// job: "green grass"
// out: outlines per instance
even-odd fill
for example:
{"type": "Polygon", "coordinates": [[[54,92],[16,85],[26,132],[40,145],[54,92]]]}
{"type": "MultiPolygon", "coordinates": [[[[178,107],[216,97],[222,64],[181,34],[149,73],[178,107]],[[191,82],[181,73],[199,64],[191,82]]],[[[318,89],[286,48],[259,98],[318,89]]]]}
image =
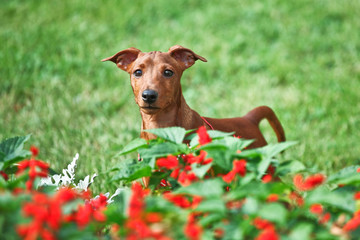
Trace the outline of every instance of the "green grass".
{"type": "MultiPolygon", "coordinates": [[[[265,104],[273,108],[283,124],[288,139],[299,141],[297,146],[286,152],[286,158],[302,160],[308,166],[329,172],[360,161],[359,133],[360,123],[359,109],[360,63],[360,2],[355,0],[334,1],[328,0],[311,1],[249,0],[242,1],[228,0],[171,1],[167,0],[149,1],[19,1],[0,1],[0,4],[0,133],[0,139],[32,133],[31,143],[40,147],[42,159],[50,161],[55,169],[61,170],[78,151],[80,158],[78,167],[82,175],[105,172],[122,159],[112,158],[123,146],[139,134],[141,120],[132,93],[127,74],[117,69],[113,64],[99,62],[104,58],[131,46],[147,51],[157,50],[166,51],[172,45],[179,44],[189,48],[208,59],[208,63],[198,62],[184,74],[182,81],[185,96],[190,106],[204,116],[215,117],[241,116],[254,107],[265,104]]],[[[97,179],[96,190],[104,190],[106,175],[97,179]]],[[[275,141],[269,126],[263,123],[264,131],[271,141],[275,141]]]]}

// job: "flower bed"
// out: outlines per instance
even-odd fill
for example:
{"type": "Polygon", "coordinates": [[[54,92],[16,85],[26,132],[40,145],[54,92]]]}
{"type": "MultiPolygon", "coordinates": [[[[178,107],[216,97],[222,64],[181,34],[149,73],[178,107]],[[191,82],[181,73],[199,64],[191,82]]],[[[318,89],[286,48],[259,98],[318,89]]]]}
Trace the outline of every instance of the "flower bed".
{"type": "Polygon", "coordinates": [[[283,160],[280,153],[295,143],[289,142],[276,144],[257,149],[246,150],[251,141],[236,138],[229,133],[210,131],[201,128],[194,134],[177,127],[148,130],[160,138],[147,142],[142,139],[136,139],[128,144],[118,155],[124,155],[138,151],[140,159],[129,159],[123,161],[109,171],[113,174],[112,181],[121,183],[121,187],[111,197],[107,194],[92,197],[88,188],[96,176],[88,177],[76,184],[74,180],[74,171],[76,159],[60,174],[49,176],[47,163],[37,159],[39,151],[34,146],[28,152],[22,148],[30,136],[7,139],[0,144],[0,235],[7,239],[96,239],[100,238],[121,239],[300,239],[358,239],[360,235],[359,187],[360,179],[359,166],[350,166],[328,177],[321,173],[307,172],[302,162],[283,160]],[[142,178],[148,183],[146,189],[142,184],[142,178]],[[188,144],[184,144],[184,138],[188,144]]]}

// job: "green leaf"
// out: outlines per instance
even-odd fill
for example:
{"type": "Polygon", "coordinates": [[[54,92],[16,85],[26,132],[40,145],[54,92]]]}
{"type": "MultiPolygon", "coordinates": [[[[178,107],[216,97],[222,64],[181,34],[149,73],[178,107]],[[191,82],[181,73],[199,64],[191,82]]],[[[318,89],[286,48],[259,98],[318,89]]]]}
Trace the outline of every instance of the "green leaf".
{"type": "Polygon", "coordinates": [[[125,188],[118,192],[120,193],[112,198],[113,202],[108,205],[105,211],[108,219],[106,220],[111,221],[122,221],[127,213],[128,213],[128,209],[127,207],[129,203],[129,200],[132,194],[130,189],[129,188],[125,188]]]}
{"type": "Polygon", "coordinates": [[[262,176],[268,168],[274,156],[282,152],[286,149],[296,144],[298,142],[291,141],[289,142],[284,142],[275,144],[271,144],[261,148],[259,148],[259,150],[263,155],[263,157],[257,169],[259,173],[258,177],[261,178],[262,176]]]}
{"type": "Polygon", "coordinates": [[[147,177],[151,176],[152,170],[153,169],[149,166],[145,166],[145,167],[139,169],[132,174],[127,178],[127,181],[133,181],[137,179],[139,179],[143,177],[147,177]]]}
{"type": "Polygon", "coordinates": [[[313,231],[314,227],[312,224],[304,222],[300,222],[293,228],[289,236],[289,239],[292,240],[306,240],[311,239],[310,236],[310,235],[313,231]]]}
{"type": "Polygon", "coordinates": [[[306,198],[306,202],[310,204],[313,203],[318,203],[328,205],[342,209],[352,214],[355,210],[355,202],[353,196],[353,192],[351,191],[346,191],[345,189],[341,189],[341,188],[334,191],[330,191],[330,190],[324,187],[320,187],[314,190],[315,191],[310,192],[306,198]]]}
{"type": "Polygon", "coordinates": [[[128,153],[133,152],[139,149],[139,148],[143,148],[148,146],[146,140],[139,138],[136,139],[132,141],[123,148],[116,156],[124,155],[128,153]]]}
{"type": "Polygon", "coordinates": [[[261,151],[265,156],[270,158],[273,157],[278,154],[282,152],[288,148],[298,143],[295,141],[286,141],[288,142],[283,142],[274,144],[270,144],[265,146],[259,149],[261,150],[261,151]]]}
{"type": "Polygon", "coordinates": [[[225,214],[226,210],[226,208],[224,202],[221,198],[215,197],[217,198],[211,198],[201,201],[197,208],[194,210],[201,212],[216,212],[221,214],[225,214]]]}
{"type": "Polygon", "coordinates": [[[199,165],[195,163],[191,165],[192,171],[193,172],[194,172],[197,177],[202,178],[203,178],[207,171],[211,168],[212,164],[200,165],[199,165]]]}
{"type": "Polygon", "coordinates": [[[223,139],[225,143],[231,151],[236,152],[238,150],[242,150],[251,144],[255,140],[250,140],[233,137],[226,137],[223,139]]]}
{"type": "Polygon", "coordinates": [[[267,204],[261,207],[258,213],[260,217],[261,217],[270,221],[275,222],[280,224],[284,224],[286,222],[287,212],[286,208],[281,204],[277,203],[269,203],[271,204],[267,204]]]}
{"type": "Polygon", "coordinates": [[[199,219],[199,221],[200,225],[204,227],[208,226],[208,225],[213,223],[220,222],[224,217],[224,215],[216,212],[209,212],[211,213],[207,214],[199,219]]]}
{"type": "Polygon", "coordinates": [[[206,151],[208,152],[207,158],[211,158],[213,159],[212,166],[217,165],[223,169],[227,171],[229,171],[233,168],[232,163],[231,153],[228,151],[212,149],[210,149],[206,151]]]}
{"type": "Polygon", "coordinates": [[[152,169],[149,165],[145,164],[147,163],[139,162],[136,160],[130,159],[132,160],[128,160],[124,161],[112,169],[114,170],[118,170],[112,178],[111,181],[115,181],[122,180],[131,181],[144,177],[151,176],[151,173],[152,169]]]}
{"type": "Polygon", "coordinates": [[[23,149],[24,143],[30,138],[31,134],[30,134],[26,136],[21,136],[7,139],[0,143],[0,162],[2,162],[0,170],[5,169],[10,166],[10,165],[27,157],[31,155],[32,154],[28,151],[23,149]]]}
{"type": "Polygon", "coordinates": [[[282,176],[287,174],[290,173],[294,173],[302,171],[306,169],[305,165],[301,162],[296,160],[290,160],[292,161],[287,161],[281,162],[279,166],[277,167],[276,172],[277,174],[282,176]]]}
{"type": "MultiPolygon", "coordinates": [[[[230,191],[228,194],[229,198],[234,199],[240,199],[249,196],[260,198],[264,198],[268,195],[270,190],[268,185],[264,184],[260,182],[256,181],[257,182],[251,182],[245,185],[241,185],[235,188],[234,191],[230,191]]],[[[248,173],[243,179],[242,177],[240,181],[244,179],[246,180],[248,174],[250,179],[248,181],[252,179],[251,173],[248,173]]]]}
{"type": "Polygon", "coordinates": [[[357,172],[357,170],[360,166],[358,165],[354,165],[356,166],[351,166],[347,167],[332,175],[328,177],[327,182],[327,183],[332,184],[346,184],[344,185],[355,184],[360,183],[360,173],[357,172]]]}
{"type": "Polygon", "coordinates": [[[250,149],[248,150],[244,150],[239,153],[234,154],[234,158],[235,157],[239,159],[248,159],[252,161],[260,161],[262,157],[261,151],[260,153],[257,149],[250,149]]]}
{"type": "Polygon", "coordinates": [[[213,150],[226,150],[229,148],[224,144],[226,143],[216,142],[211,142],[211,143],[204,145],[199,148],[199,150],[206,150],[204,151],[213,150]]]}
{"type": "Polygon", "coordinates": [[[196,182],[186,187],[181,187],[173,193],[180,194],[180,193],[194,195],[205,197],[219,196],[223,194],[224,192],[223,185],[224,185],[223,181],[219,178],[214,178],[216,179],[211,179],[203,181],[196,182]]]}
{"type": "Polygon", "coordinates": [[[179,153],[187,150],[189,148],[184,144],[177,144],[170,142],[165,142],[163,143],[157,144],[145,149],[139,149],[138,151],[140,155],[141,158],[152,158],[165,157],[169,155],[175,155],[179,153]]]}
{"type": "Polygon", "coordinates": [[[251,197],[247,197],[245,203],[243,207],[243,211],[244,213],[249,215],[256,214],[258,212],[259,206],[259,201],[255,198],[251,197]]]}
{"type": "Polygon", "coordinates": [[[173,142],[179,144],[183,142],[186,132],[187,131],[183,128],[179,127],[170,127],[166,128],[150,129],[148,129],[144,131],[152,133],[165,140],[173,142]]]}

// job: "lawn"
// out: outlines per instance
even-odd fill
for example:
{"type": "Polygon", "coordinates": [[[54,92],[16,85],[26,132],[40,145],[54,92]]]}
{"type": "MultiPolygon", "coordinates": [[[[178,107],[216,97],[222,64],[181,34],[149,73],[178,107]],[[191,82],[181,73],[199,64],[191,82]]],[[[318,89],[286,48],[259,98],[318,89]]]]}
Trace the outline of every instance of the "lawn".
{"type": "MultiPolygon", "coordinates": [[[[311,1],[247,0],[243,1],[223,0],[171,1],[167,0],[149,1],[17,1],[0,1],[0,62],[0,139],[32,133],[31,143],[40,148],[40,158],[51,163],[55,170],[60,170],[68,164],[78,151],[80,155],[78,168],[81,174],[104,173],[97,180],[95,191],[106,191],[107,170],[123,159],[113,157],[128,142],[139,135],[141,121],[137,106],[134,101],[128,75],[108,62],[102,64],[100,60],[128,47],[135,47],[144,51],[160,50],[165,52],[172,45],[179,44],[189,48],[207,59],[208,63],[198,62],[185,72],[182,81],[184,94],[188,104],[202,115],[212,117],[225,117],[240,116],[259,105],[268,105],[274,109],[283,125],[288,139],[298,141],[298,145],[285,152],[285,158],[300,160],[315,171],[332,172],[347,165],[360,163],[359,133],[360,121],[359,113],[360,57],[360,2],[355,0],[333,1],[329,0],[311,1]]],[[[274,133],[265,122],[261,125],[270,143],[275,141],[274,133]]]]}

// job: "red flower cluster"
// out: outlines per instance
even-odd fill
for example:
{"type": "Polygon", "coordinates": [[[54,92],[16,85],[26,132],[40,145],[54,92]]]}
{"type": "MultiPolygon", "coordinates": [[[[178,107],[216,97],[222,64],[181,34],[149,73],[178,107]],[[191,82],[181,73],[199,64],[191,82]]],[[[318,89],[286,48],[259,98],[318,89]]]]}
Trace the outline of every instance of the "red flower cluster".
{"type": "Polygon", "coordinates": [[[353,231],[357,229],[360,225],[360,210],[359,210],[355,212],[353,217],[344,225],[343,230],[347,232],[349,231],[353,231]]]}
{"type": "Polygon", "coordinates": [[[104,196],[102,196],[97,200],[91,201],[94,203],[85,204],[85,206],[79,205],[78,210],[70,215],[67,216],[62,213],[62,208],[65,204],[78,198],[82,198],[83,196],[79,194],[74,190],[69,188],[62,188],[52,197],[40,192],[36,192],[33,194],[31,202],[26,202],[21,209],[26,217],[31,217],[33,221],[28,224],[20,225],[17,226],[17,231],[20,236],[27,239],[36,239],[40,237],[44,239],[56,239],[56,233],[60,228],[62,223],[73,221],[81,228],[90,221],[91,214],[98,221],[104,221],[105,217],[101,211],[106,207],[106,196],[104,204],[104,196]],[[87,209],[85,213],[85,209],[87,209]]]}
{"type": "Polygon", "coordinates": [[[164,199],[165,199],[171,202],[175,205],[181,208],[190,208],[195,209],[202,200],[203,199],[199,196],[194,196],[192,197],[192,201],[188,200],[191,198],[186,196],[182,194],[176,194],[176,195],[169,192],[167,192],[163,194],[164,199]]]}
{"type": "Polygon", "coordinates": [[[312,204],[310,207],[310,212],[314,214],[318,215],[322,214],[324,210],[322,205],[320,204],[312,204]]]}
{"type": "Polygon", "coordinates": [[[273,165],[269,165],[268,170],[267,168],[266,174],[262,177],[262,181],[263,183],[267,183],[271,182],[275,173],[275,169],[276,170],[274,166],[273,165]]]}
{"type": "Polygon", "coordinates": [[[234,160],[233,163],[233,169],[228,173],[222,177],[224,182],[228,183],[231,183],[237,174],[238,174],[243,177],[245,176],[246,172],[246,161],[242,159],[243,160],[234,160]]]}
{"type": "Polygon", "coordinates": [[[7,181],[8,180],[8,176],[4,171],[0,171],[0,175],[7,181]]]}
{"type": "Polygon", "coordinates": [[[293,201],[293,203],[294,201],[296,205],[300,207],[304,205],[304,201],[303,197],[296,192],[291,192],[289,195],[289,199],[293,201]]]}
{"type": "Polygon", "coordinates": [[[198,224],[196,218],[197,217],[196,213],[190,213],[188,217],[188,220],[185,226],[184,231],[186,237],[191,240],[197,240],[201,239],[202,232],[203,230],[201,226],[199,225],[198,224]]]}
{"type": "Polygon", "coordinates": [[[258,230],[262,230],[256,238],[256,240],[278,240],[279,238],[279,237],[275,230],[275,226],[269,221],[265,219],[259,218],[261,217],[257,217],[253,220],[253,224],[258,230]]]}
{"type": "Polygon", "coordinates": [[[212,140],[208,134],[205,126],[201,126],[197,131],[197,133],[199,137],[199,143],[200,145],[204,145],[211,142],[212,140]]]}
{"type": "Polygon", "coordinates": [[[106,217],[104,213],[103,213],[106,208],[107,204],[107,197],[104,195],[100,194],[98,198],[94,199],[92,199],[84,205],[79,205],[77,211],[67,216],[65,216],[65,220],[68,222],[72,222],[70,221],[76,222],[79,229],[83,229],[84,227],[90,223],[90,221],[94,219],[95,221],[102,222],[106,221],[106,217]]]}
{"type": "Polygon", "coordinates": [[[302,175],[298,174],[294,176],[293,181],[294,185],[296,186],[298,190],[303,191],[307,191],[312,190],[318,186],[325,182],[326,178],[325,176],[321,174],[317,174],[310,176],[304,180],[302,175]]]}
{"type": "Polygon", "coordinates": [[[331,217],[330,213],[324,213],[324,209],[322,205],[320,204],[312,204],[310,207],[310,212],[318,216],[320,225],[321,224],[324,224],[328,222],[329,221],[331,217]]]}
{"type": "Polygon", "coordinates": [[[354,195],[354,199],[356,200],[360,200],[360,192],[356,192],[354,195]]]}
{"type": "Polygon", "coordinates": [[[268,201],[266,202],[274,202],[278,201],[279,198],[277,194],[269,194],[266,200],[268,201]]]}
{"type": "Polygon", "coordinates": [[[33,187],[33,183],[34,183],[36,177],[39,177],[46,178],[48,175],[49,164],[39,160],[34,159],[38,155],[39,151],[36,147],[32,146],[30,149],[31,153],[32,151],[32,155],[31,159],[27,160],[27,159],[20,162],[19,162],[17,174],[18,175],[20,174],[28,168],[29,168],[29,178],[26,183],[26,189],[30,191],[33,187]]]}
{"type": "Polygon", "coordinates": [[[201,150],[199,156],[195,156],[191,153],[186,155],[181,156],[181,161],[177,157],[170,155],[165,158],[160,158],[155,162],[159,168],[164,168],[172,171],[170,177],[177,179],[179,183],[183,186],[187,186],[198,179],[195,174],[191,171],[192,169],[191,164],[197,163],[195,164],[205,165],[211,163],[213,159],[205,159],[207,153],[201,150]]]}
{"type": "Polygon", "coordinates": [[[125,228],[129,231],[126,239],[132,240],[149,239],[156,239],[167,240],[171,239],[164,235],[164,229],[160,227],[152,229],[151,225],[155,223],[159,224],[162,220],[162,215],[156,212],[148,213],[144,212],[145,208],[145,202],[144,197],[149,193],[149,189],[143,190],[141,184],[135,181],[132,186],[132,194],[129,205],[128,212],[129,217],[125,224],[125,228]]]}

